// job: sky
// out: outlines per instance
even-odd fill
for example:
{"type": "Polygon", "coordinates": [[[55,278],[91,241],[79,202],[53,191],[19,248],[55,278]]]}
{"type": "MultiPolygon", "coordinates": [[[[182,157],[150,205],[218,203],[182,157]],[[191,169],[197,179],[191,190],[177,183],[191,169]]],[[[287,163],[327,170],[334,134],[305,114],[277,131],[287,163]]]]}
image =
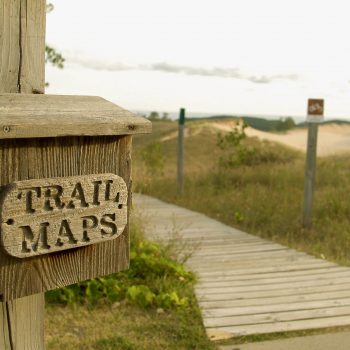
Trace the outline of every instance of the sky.
{"type": "Polygon", "coordinates": [[[348,18],[350,7],[346,0],[180,0],[173,1],[165,0],[52,0],[55,9],[47,15],[46,42],[62,53],[66,59],[65,68],[61,70],[50,66],[46,67],[46,79],[50,84],[47,93],[62,94],[99,95],[129,110],[171,112],[183,107],[190,113],[199,112],[216,114],[296,116],[305,117],[308,98],[325,98],[325,114],[327,118],[350,118],[350,22],[348,18]]]}

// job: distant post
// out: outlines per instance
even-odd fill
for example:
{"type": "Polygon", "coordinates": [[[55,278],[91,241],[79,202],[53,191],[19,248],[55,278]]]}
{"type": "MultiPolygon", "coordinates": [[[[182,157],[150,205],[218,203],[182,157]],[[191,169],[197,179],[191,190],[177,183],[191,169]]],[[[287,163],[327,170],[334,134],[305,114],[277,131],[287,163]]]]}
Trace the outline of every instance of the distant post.
{"type": "Polygon", "coordinates": [[[314,188],[316,169],[317,138],[318,134],[318,124],[323,121],[324,109],[324,99],[309,99],[308,102],[307,121],[308,125],[308,132],[307,149],[306,158],[305,173],[304,196],[303,227],[310,229],[312,226],[312,214],[313,204],[314,188]]]}
{"type": "Polygon", "coordinates": [[[178,149],[177,170],[177,190],[178,194],[182,194],[183,193],[184,183],[184,139],[185,117],[185,109],[181,107],[179,116],[178,137],[178,149]]]}

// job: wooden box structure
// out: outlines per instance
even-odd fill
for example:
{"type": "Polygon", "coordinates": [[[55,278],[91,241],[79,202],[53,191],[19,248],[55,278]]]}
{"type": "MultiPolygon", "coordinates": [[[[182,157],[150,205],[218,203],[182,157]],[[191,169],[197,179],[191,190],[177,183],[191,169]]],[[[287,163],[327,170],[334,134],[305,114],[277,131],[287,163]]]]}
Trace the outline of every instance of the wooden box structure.
{"type": "Polygon", "coordinates": [[[0,244],[0,301],[6,301],[64,286],[88,279],[128,269],[129,257],[128,219],[131,202],[131,156],[132,134],[151,132],[151,123],[99,97],[10,94],[0,94],[0,205],[1,221],[0,244]]]}

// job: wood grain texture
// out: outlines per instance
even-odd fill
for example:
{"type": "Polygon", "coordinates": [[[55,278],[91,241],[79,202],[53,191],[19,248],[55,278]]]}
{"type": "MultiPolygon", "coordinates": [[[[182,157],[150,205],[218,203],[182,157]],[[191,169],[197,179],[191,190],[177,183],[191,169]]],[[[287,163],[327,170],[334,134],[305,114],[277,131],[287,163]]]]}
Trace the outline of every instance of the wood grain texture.
{"type": "Polygon", "coordinates": [[[303,227],[310,229],[312,226],[312,219],[313,203],[316,171],[317,153],[318,123],[308,123],[308,132],[307,147],[306,156],[304,188],[304,198],[303,221],[303,227]]]}
{"type": "MultiPolygon", "coordinates": [[[[44,61],[45,57],[45,36],[46,0],[1,0],[0,5],[0,93],[43,93],[45,85],[44,61]]],[[[43,293],[0,303],[0,321],[2,332],[0,336],[0,349],[14,349],[39,350],[44,349],[44,310],[45,302],[43,293]]],[[[13,164],[8,164],[9,168],[13,164]]],[[[3,266],[3,260],[0,265],[3,266]]]]}
{"type": "Polygon", "coordinates": [[[1,0],[0,6],[0,93],[44,93],[45,79],[44,68],[45,70],[45,34],[46,4],[46,0],[1,0]]]}
{"type": "Polygon", "coordinates": [[[98,174],[45,179],[37,179],[14,182],[1,188],[1,230],[0,245],[5,252],[14,257],[23,258],[76,248],[115,239],[123,232],[127,222],[127,208],[128,190],[124,180],[119,176],[112,174],[98,174]]]}
{"type": "MultiPolygon", "coordinates": [[[[129,194],[131,190],[130,174],[131,170],[131,136],[108,136],[104,137],[87,137],[5,140],[0,141],[0,185],[6,185],[15,181],[34,179],[109,173],[118,175],[124,178],[129,194]]],[[[61,252],[43,255],[35,258],[17,259],[4,254],[0,254],[0,272],[2,279],[0,290],[3,300],[9,300],[82,281],[91,278],[105,275],[119,271],[128,267],[129,247],[128,226],[121,235],[115,239],[110,241],[61,252]]]]}
{"type": "Polygon", "coordinates": [[[28,94],[0,94],[0,139],[74,136],[123,135],[128,135],[151,132],[151,122],[128,111],[100,97],[88,96],[32,95],[28,94]]]}
{"type": "Polygon", "coordinates": [[[5,347],[0,347],[0,349],[11,349],[40,350],[44,349],[44,306],[45,302],[43,293],[17,299],[9,302],[2,303],[3,307],[6,305],[7,309],[8,324],[10,324],[10,330],[7,334],[6,337],[8,341],[5,347]]]}

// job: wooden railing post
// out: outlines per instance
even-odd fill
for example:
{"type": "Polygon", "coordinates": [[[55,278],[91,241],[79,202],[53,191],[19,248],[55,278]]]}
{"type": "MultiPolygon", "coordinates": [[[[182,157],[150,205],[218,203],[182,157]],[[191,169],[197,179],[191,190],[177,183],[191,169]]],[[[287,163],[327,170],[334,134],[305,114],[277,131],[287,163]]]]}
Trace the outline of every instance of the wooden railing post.
{"type": "MultiPolygon", "coordinates": [[[[23,93],[30,94],[44,93],[45,81],[45,38],[46,0],[2,0],[0,7],[0,93],[23,93]]],[[[2,330],[0,337],[0,349],[37,350],[44,349],[44,294],[40,293],[22,298],[0,303],[0,326],[2,330]]]]}
{"type": "Polygon", "coordinates": [[[184,140],[185,118],[185,109],[181,107],[180,112],[179,118],[178,133],[178,147],[177,168],[177,190],[178,194],[182,194],[183,193],[184,183],[184,140]]]}

